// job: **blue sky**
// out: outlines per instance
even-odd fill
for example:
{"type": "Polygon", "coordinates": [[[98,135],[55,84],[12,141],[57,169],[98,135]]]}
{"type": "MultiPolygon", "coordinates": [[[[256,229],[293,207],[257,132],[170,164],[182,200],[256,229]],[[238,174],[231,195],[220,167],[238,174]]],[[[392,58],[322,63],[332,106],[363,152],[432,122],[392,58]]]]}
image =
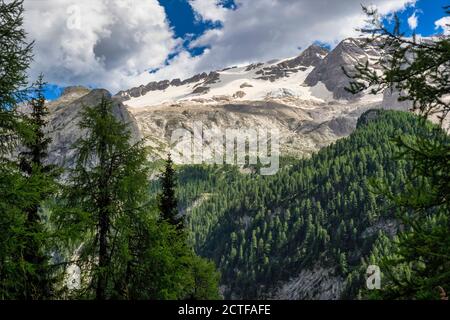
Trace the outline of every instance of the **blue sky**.
{"type": "MultiPolygon", "coordinates": [[[[196,18],[196,15],[193,9],[190,5],[187,0],[158,0],[159,2],[164,8],[166,14],[171,26],[172,26],[176,36],[187,40],[188,41],[197,38],[209,29],[219,28],[223,27],[221,23],[217,21],[214,22],[210,21],[203,21],[196,18]]],[[[227,0],[222,2],[223,7],[230,9],[236,8],[236,5],[233,0],[227,0]]],[[[195,55],[200,54],[198,50],[190,51],[195,55]]]]}
{"type": "MultiPolygon", "coordinates": [[[[183,47],[194,57],[201,55],[208,46],[202,46],[191,48],[189,46],[190,42],[195,40],[207,31],[213,29],[219,29],[223,27],[222,23],[219,21],[202,20],[197,17],[193,9],[187,0],[157,0],[163,6],[169,22],[173,30],[176,37],[184,40],[183,43],[183,47]]],[[[233,10],[237,7],[233,0],[225,0],[221,3],[224,8],[233,10]]],[[[174,53],[168,56],[166,64],[169,64],[171,59],[172,59],[178,54],[174,53]]],[[[155,69],[150,72],[156,72],[159,69],[155,69]]]]}
{"type": "MultiPolygon", "coordinates": [[[[109,6],[102,8],[88,1],[81,9],[91,6],[90,11],[102,14],[105,21],[109,18],[118,24],[99,27],[95,14],[87,21],[83,21],[82,26],[85,33],[61,32],[66,24],[65,12],[57,12],[54,3],[48,0],[48,6],[43,5],[47,0],[41,0],[40,5],[30,8],[37,17],[34,25],[30,23],[33,37],[36,41],[35,53],[37,62],[32,69],[44,73],[47,82],[52,83],[47,87],[46,94],[47,99],[56,99],[66,85],[81,85],[104,87],[113,92],[155,80],[185,77],[198,72],[209,71],[237,64],[286,57],[299,54],[301,49],[314,42],[326,43],[332,48],[346,36],[354,36],[355,25],[347,25],[349,21],[356,21],[361,18],[360,0],[209,0],[141,0],[138,9],[110,8],[117,5],[111,0],[102,0],[109,6]],[[41,28],[42,24],[39,16],[55,9],[53,24],[60,23],[61,27],[50,24],[47,34],[41,28]],[[61,50],[66,44],[78,42],[85,47],[81,53],[61,50]],[[130,35],[143,31],[147,33],[146,42],[141,40],[130,42],[130,35]],[[111,40],[99,31],[110,27],[111,40]],[[133,20],[140,14],[140,24],[133,20]],[[60,16],[64,17],[62,21],[56,20],[60,16]],[[84,56],[86,51],[93,56],[84,56]],[[41,31],[33,33],[35,29],[41,31]]],[[[416,33],[425,36],[436,34],[435,22],[446,15],[441,7],[450,4],[450,0],[418,0],[414,5],[398,12],[405,32],[409,35],[412,31],[408,24],[408,18],[415,15],[417,19],[416,33]]],[[[414,0],[370,0],[390,14],[414,0]]],[[[75,0],[61,0],[67,3],[83,3],[75,0]]]]}
{"type": "Polygon", "coordinates": [[[398,13],[398,15],[401,21],[403,26],[402,30],[406,33],[410,34],[411,32],[407,22],[408,18],[412,16],[415,11],[418,18],[418,25],[416,30],[416,34],[427,36],[435,34],[439,31],[435,27],[435,21],[436,21],[445,16],[445,12],[442,8],[447,5],[450,5],[450,0],[419,0],[414,7],[410,7],[403,11],[398,13]]]}
{"type": "MultiPolygon", "coordinates": [[[[222,27],[221,23],[214,23],[210,21],[202,21],[195,18],[195,14],[192,7],[189,5],[188,0],[158,0],[160,4],[164,7],[167,17],[177,37],[187,39],[183,46],[194,56],[201,55],[206,47],[202,47],[190,49],[188,45],[190,40],[196,39],[209,29],[220,28],[222,27]]],[[[414,7],[409,7],[405,10],[397,12],[402,22],[405,33],[411,34],[411,30],[408,26],[407,20],[415,13],[418,18],[418,26],[415,33],[425,36],[432,35],[437,32],[434,22],[445,15],[443,7],[450,4],[450,0],[419,0],[414,7]]],[[[237,7],[233,0],[226,0],[222,3],[225,8],[235,9],[237,7]]],[[[318,40],[319,44],[322,41],[318,40]]]]}

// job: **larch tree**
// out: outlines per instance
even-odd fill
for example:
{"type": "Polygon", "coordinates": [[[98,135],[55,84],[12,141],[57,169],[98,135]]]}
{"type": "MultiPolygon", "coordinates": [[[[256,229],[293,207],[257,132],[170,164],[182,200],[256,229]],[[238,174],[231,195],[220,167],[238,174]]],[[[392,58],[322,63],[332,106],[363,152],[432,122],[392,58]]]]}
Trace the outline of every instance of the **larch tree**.
{"type": "Polygon", "coordinates": [[[147,169],[145,165],[146,154],[140,143],[130,145],[130,133],[126,124],[118,121],[114,116],[112,104],[109,97],[103,96],[101,102],[92,107],[85,107],[82,112],[82,118],[79,124],[81,130],[85,130],[86,136],[79,139],[75,146],[77,153],[77,159],[76,166],[70,174],[69,182],[65,190],[63,198],[66,203],[66,209],[74,208],[70,214],[63,210],[61,215],[55,215],[57,225],[69,228],[75,228],[74,236],[80,235],[82,249],[78,256],[77,263],[81,268],[82,273],[89,283],[86,296],[94,296],[98,301],[110,298],[114,289],[113,282],[116,262],[122,260],[123,256],[127,254],[127,248],[122,248],[117,241],[133,227],[129,223],[128,216],[135,214],[139,207],[144,203],[147,190],[147,169]]]}
{"type": "MultiPolygon", "coordinates": [[[[413,174],[405,179],[405,193],[393,194],[386,183],[380,182],[376,185],[377,191],[391,201],[394,206],[401,209],[401,213],[398,217],[405,231],[400,233],[390,255],[379,261],[384,277],[384,285],[380,291],[372,294],[374,297],[386,299],[439,299],[441,292],[450,292],[450,138],[444,128],[450,111],[450,38],[447,33],[424,39],[413,35],[408,37],[402,30],[399,18],[395,16],[395,26],[391,29],[384,25],[376,10],[365,8],[365,12],[368,16],[368,26],[362,30],[367,36],[367,43],[378,46],[385,54],[377,61],[357,64],[353,70],[344,70],[351,80],[348,90],[353,93],[368,91],[374,94],[388,91],[398,96],[401,102],[410,102],[412,111],[422,116],[424,121],[428,119],[438,120],[439,125],[431,132],[409,136],[396,136],[396,141],[401,150],[399,156],[402,161],[408,161],[413,164],[413,174]]],[[[446,12],[450,14],[450,7],[445,7],[446,12]]]]}

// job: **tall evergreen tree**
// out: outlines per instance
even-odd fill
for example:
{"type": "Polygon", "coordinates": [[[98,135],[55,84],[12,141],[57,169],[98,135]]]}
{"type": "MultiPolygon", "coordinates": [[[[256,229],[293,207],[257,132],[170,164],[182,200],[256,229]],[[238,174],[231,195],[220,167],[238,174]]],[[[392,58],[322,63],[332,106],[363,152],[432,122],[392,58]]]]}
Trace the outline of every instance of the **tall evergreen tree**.
{"type": "Polygon", "coordinates": [[[160,180],[162,190],[158,197],[158,205],[162,218],[174,225],[180,228],[183,228],[182,222],[182,218],[179,217],[178,202],[176,196],[176,173],[173,167],[173,162],[169,153],[167,159],[165,163],[165,169],[162,174],[160,180]]]}
{"type": "Polygon", "coordinates": [[[42,74],[38,79],[31,93],[32,96],[29,105],[30,110],[26,108],[24,117],[31,129],[32,135],[22,139],[22,150],[19,154],[19,167],[30,190],[35,192],[35,196],[28,206],[24,207],[25,221],[24,227],[25,231],[25,245],[23,251],[24,259],[25,263],[30,267],[26,269],[26,286],[24,294],[24,299],[42,299],[50,297],[52,288],[49,264],[50,257],[48,252],[46,252],[49,248],[45,246],[45,242],[48,238],[47,228],[42,220],[40,212],[43,203],[56,193],[56,180],[58,172],[55,166],[45,164],[45,159],[47,156],[48,146],[51,141],[47,136],[45,130],[47,123],[47,118],[48,112],[44,95],[44,85],[42,74]]]}
{"type": "Polygon", "coordinates": [[[15,111],[18,101],[22,101],[24,97],[24,88],[27,84],[27,77],[26,72],[32,59],[32,51],[33,43],[27,42],[26,33],[23,27],[23,0],[14,0],[10,1],[0,0],[0,102],[0,148],[2,160],[5,160],[5,153],[9,153],[14,146],[13,143],[17,141],[17,135],[18,131],[26,129],[26,126],[22,126],[15,111]]]}
{"type": "Polygon", "coordinates": [[[51,139],[46,135],[45,130],[48,122],[47,117],[49,113],[46,104],[46,100],[44,94],[45,86],[46,84],[43,79],[43,75],[41,74],[31,90],[31,97],[29,105],[29,110],[25,110],[25,117],[33,133],[29,139],[24,139],[22,144],[24,148],[19,155],[20,167],[22,171],[28,175],[31,175],[33,171],[33,167],[37,167],[42,170],[48,172],[55,168],[54,166],[46,165],[44,161],[48,154],[48,147],[51,141],[51,139]]]}
{"type": "MultiPolygon", "coordinates": [[[[85,107],[82,114],[82,119],[79,124],[80,128],[87,131],[87,136],[79,140],[76,145],[78,156],[76,167],[72,173],[66,195],[69,207],[80,208],[81,212],[75,212],[73,218],[78,222],[73,225],[86,238],[82,243],[82,250],[79,263],[82,267],[82,271],[90,283],[89,287],[93,289],[93,294],[96,299],[103,300],[111,297],[113,264],[117,261],[122,259],[121,254],[126,254],[116,242],[124,234],[132,227],[127,220],[128,216],[132,216],[143,203],[146,195],[147,168],[145,166],[146,154],[140,143],[134,145],[130,145],[130,133],[126,124],[120,122],[114,117],[112,104],[108,97],[103,96],[101,102],[93,107],[85,107]]],[[[70,218],[64,221],[70,225],[74,222],[70,218]]],[[[68,218],[63,215],[58,218],[68,218]]]]}
{"type": "Polygon", "coordinates": [[[108,97],[103,97],[99,105],[84,108],[79,126],[86,131],[86,136],[75,145],[78,155],[77,163],[61,200],[66,205],[53,214],[52,222],[70,237],[64,237],[69,247],[68,261],[77,264],[81,269],[81,287],[78,291],[84,298],[109,299],[180,299],[188,297],[196,287],[200,299],[214,292],[218,298],[218,277],[213,265],[207,263],[194,268],[201,260],[188,245],[184,235],[179,233],[175,227],[160,217],[153,199],[150,197],[148,185],[149,167],[146,159],[147,153],[141,141],[132,145],[129,131],[126,123],[122,123],[115,118],[112,103],[108,97]],[[205,278],[205,274],[212,275],[205,278]]]}
{"type": "Polygon", "coordinates": [[[38,298],[42,297],[36,282],[36,276],[40,271],[24,251],[30,250],[30,244],[42,236],[38,230],[31,235],[27,225],[27,209],[35,205],[42,197],[41,179],[35,176],[31,179],[20,170],[17,159],[14,153],[20,142],[29,141],[33,134],[33,129],[28,120],[17,112],[18,102],[24,102],[25,94],[24,88],[27,84],[27,77],[26,72],[32,58],[32,43],[27,43],[26,34],[23,28],[23,0],[17,0],[7,1],[1,0],[0,5],[0,164],[0,298],[5,299],[38,298]]]}

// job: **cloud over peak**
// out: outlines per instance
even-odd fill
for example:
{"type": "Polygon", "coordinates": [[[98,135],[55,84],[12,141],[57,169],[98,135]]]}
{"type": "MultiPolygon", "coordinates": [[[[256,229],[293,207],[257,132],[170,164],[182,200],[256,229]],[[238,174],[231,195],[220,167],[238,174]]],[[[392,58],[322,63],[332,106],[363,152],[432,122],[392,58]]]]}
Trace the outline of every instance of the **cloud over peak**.
{"type": "MultiPolygon", "coordinates": [[[[264,61],[279,57],[287,57],[297,55],[299,46],[303,48],[318,40],[333,45],[344,38],[359,35],[355,28],[364,25],[365,18],[361,11],[360,0],[342,0],[338,1],[320,0],[235,0],[236,7],[231,10],[227,0],[178,0],[188,1],[197,19],[219,23],[220,27],[210,29],[201,34],[194,35],[193,40],[177,38],[163,8],[157,0],[58,0],[25,1],[25,26],[30,38],[35,40],[35,59],[31,71],[32,78],[43,71],[46,81],[64,86],[78,84],[104,87],[114,92],[154,80],[188,77],[194,73],[219,69],[227,66],[257,61],[264,61]],[[208,47],[201,55],[193,56],[190,51],[198,47],[208,47]],[[182,46],[185,41],[191,42],[188,46],[182,46]],[[158,71],[149,74],[154,68],[158,71]]],[[[370,4],[378,8],[381,14],[388,14],[414,4],[417,0],[371,0],[370,4]]]]}
{"type": "Polygon", "coordinates": [[[223,22],[227,13],[230,10],[223,6],[223,2],[220,0],[189,0],[189,3],[193,9],[196,15],[197,19],[208,20],[214,22],[218,21],[223,22]]]}

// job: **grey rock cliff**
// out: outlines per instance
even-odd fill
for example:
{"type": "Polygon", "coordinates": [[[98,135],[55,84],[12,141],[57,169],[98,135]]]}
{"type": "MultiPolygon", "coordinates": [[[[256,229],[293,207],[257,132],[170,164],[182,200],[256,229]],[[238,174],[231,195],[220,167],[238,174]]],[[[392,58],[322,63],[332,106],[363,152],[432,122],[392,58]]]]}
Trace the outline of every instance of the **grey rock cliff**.
{"type": "Polygon", "coordinates": [[[343,73],[342,67],[351,72],[356,62],[365,63],[366,61],[373,62],[380,58],[382,53],[381,49],[377,48],[377,44],[375,43],[367,45],[365,39],[358,39],[350,38],[341,42],[333,51],[329,53],[321,63],[309,74],[305,80],[305,84],[309,86],[315,86],[320,82],[324,83],[327,89],[333,93],[335,99],[353,99],[358,98],[344,89],[349,85],[349,78],[343,73]]]}
{"type": "MultiPolygon", "coordinates": [[[[108,91],[101,89],[90,90],[82,87],[71,87],[66,89],[61,97],[57,100],[50,102],[48,106],[50,113],[48,127],[47,129],[52,141],[49,147],[49,152],[48,163],[64,167],[72,167],[75,161],[76,155],[73,145],[79,138],[84,136],[86,132],[80,129],[78,125],[81,117],[81,111],[84,107],[98,104],[104,95],[111,100],[111,95],[108,91]]],[[[120,101],[112,100],[113,106],[113,111],[116,118],[125,123],[129,124],[132,139],[136,141],[140,138],[140,134],[133,117],[123,105],[120,101]]]]}

